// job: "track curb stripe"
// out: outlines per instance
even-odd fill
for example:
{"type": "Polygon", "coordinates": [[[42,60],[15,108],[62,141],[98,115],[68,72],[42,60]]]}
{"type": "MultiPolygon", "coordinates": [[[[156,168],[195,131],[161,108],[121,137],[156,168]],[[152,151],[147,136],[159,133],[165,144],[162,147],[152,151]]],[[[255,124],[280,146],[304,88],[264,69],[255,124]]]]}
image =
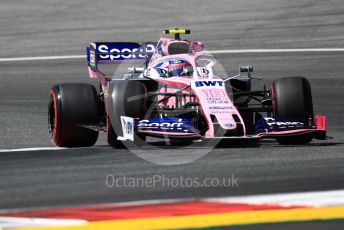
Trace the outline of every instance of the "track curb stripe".
{"type": "Polygon", "coordinates": [[[298,208],[303,208],[308,206],[295,206],[285,207],[278,205],[261,205],[239,204],[233,204],[214,202],[207,202],[201,201],[199,202],[185,202],[170,204],[155,204],[149,205],[127,206],[129,207],[115,205],[106,207],[98,206],[79,208],[56,209],[50,210],[20,212],[6,213],[2,216],[9,217],[43,218],[62,219],[80,219],[90,221],[110,221],[129,219],[158,218],[162,217],[181,216],[185,216],[207,214],[224,213],[241,212],[263,210],[274,210],[298,208]]]}
{"type": "Polygon", "coordinates": [[[192,228],[201,228],[221,226],[240,225],[266,223],[291,222],[315,220],[344,219],[344,206],[338,206],[334,207],[312,208],[301,208],[291,209],[273,210],[251,211],[244,212],[228,213],[206,214],[170,217],[150,218],[123,220],[90,222],[85,225],[65,227],[51,227],[43,228],[45,227],[33,228],[18,228],[22,230],[34,230],[39,229],[41,230],[48,229],[61,230],[59,229],[74,230],[111,229],[169,229],[192,228]]]}

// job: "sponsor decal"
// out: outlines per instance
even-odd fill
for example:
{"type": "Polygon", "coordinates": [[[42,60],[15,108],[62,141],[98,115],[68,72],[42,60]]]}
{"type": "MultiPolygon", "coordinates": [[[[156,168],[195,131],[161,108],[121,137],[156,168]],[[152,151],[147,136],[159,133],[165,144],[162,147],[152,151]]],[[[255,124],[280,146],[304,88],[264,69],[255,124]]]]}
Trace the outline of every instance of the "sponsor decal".
{"type": "Polygon", "coordinates": [[[231,111],[225,110],[212,110],[211,113],[214,114],[227,114],[231,111]]]}
{"type": "Polygon", "coordinates": [[[159,74],[161,77],[166,77],[164,78],[168,77],[168,70],[165,68],[157,68],[157,70],[159,74]]]}
{"type": "Polygon", "coordinates": [[[169,59],[169,64],[183,64],[187,62],[181,59],[171,59],[170,61],[169,59]]]}
{"type": "Polygon", "coordinates": [[[309,122],[305,120],[301,120],[286,118],[277,117],[275,118],[270,117],[267,117],[259,119],[255,126],[255,129],[257,133],[261,132],[272,131],[279,131],[296,129],[309,128],[310,126],[309,122]]]}
{"type": "Polygon", "coordinates": [[[233,109],[233,107],[229,106],[210,106],[209,109],[222,109],[220,110],[229,109],[233,109]]]}
{"type": "Polygon", "coordinates": [[[228,124],[230,123],[223,125],[228,128],[234,127],[233,126],[233,124],[228,124]]]}
{"type": "Polygon", "coordinates": [[[161,77],[167,78],[168,76],[168,62],[161,62],[155,65],[155,69],[156,69],[160,76],[161,77]]]}
{"type": "Polygon", "coordinates": [[[266,122],[266,124],[270,126],[285,127],[291,126],[294,127],[298,127],[298,126],[302,127],[306,124],[305,123],[297,121],[280,121],[270,117],[265,117],[267,118],[264,118],[266,122]]]}
{"type": "Polygon", "coordinates": [[[121,120],[123,136],[119,136],[117,139],[122,141],[125,140],[129,140],[134,141],[134,119],[130,117],[122,116],[120,118],[121,120]]]}
{"type": "Polygon", "coordinates": [[[207,98],[208,105],[209,104],[227,104],[230,102],[226,99],[228,98],[207,98]]]}
{"type": "Polygon", "coordinates": [[[203,76],[208,76],[210,71],[207,69],[203,67],[197,67],[197,69],[200,75],[203,76]]]}
{"type": "Polygon", "coordinates": [[[182,118],[155,118],[151,119],[141,120],[134,125],[140,130],[165,131],[182,132],[191,132],[193,129],[193,127],[190,121],[190,120],[182,118]]]}
{"type": "Polygon", "coordinates": [[[207,81],[195,81],[195,87],[214,87],[218,86],[220,87],[224,86],[224,82],[222,81],[209,80],[207,81]]]}
{"type": "Polygon", "coordinates": [[[98,44],[97,49],[98,54],[99,52],[99,60],[109,61],[114,60],[119,60],[140,59],[144,59],[145,57],[145,53],[147,53],[149,57],[154,53],[155,49],[155,48],[154,44],[147,44],[144,49],[140,44],[134,43],[104,43],[102,44],[98,44]],[[102,53],[107,53],[105,54],[100,54],[102,53]]]}
{"type": "Polygon", "coordinates": [[[95,51],[94,50],[90,50],[90,64],[91,68],[96,68],[96,62],[95,51]]]}
{"type": "Polygon", "coordinates": [[[206,97],[210,98],[221,97],[226,98],[226,92],[225,94],[224,90],[220,89],[202,89],[203,95],[204,93],[206,97]]]}

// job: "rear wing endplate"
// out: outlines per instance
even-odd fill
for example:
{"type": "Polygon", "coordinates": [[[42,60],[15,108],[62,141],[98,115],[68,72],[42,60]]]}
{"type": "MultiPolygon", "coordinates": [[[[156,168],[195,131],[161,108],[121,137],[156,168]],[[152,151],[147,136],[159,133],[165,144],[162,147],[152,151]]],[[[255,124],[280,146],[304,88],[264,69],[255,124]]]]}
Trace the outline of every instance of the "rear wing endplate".
{"type": "Polygon", "coordinates": [[[94,43],[90,43],[89,47],[87,47],[87,57],[88,65],[92,71],[96,71],[98,64],[109,64],[116,63],[124,61],[140,61],[144,60],[148,63],[154,52],[155,52],[157,43],[155,42],[147,42],[142,44],[131,42],[96,42],[94,43]]]}

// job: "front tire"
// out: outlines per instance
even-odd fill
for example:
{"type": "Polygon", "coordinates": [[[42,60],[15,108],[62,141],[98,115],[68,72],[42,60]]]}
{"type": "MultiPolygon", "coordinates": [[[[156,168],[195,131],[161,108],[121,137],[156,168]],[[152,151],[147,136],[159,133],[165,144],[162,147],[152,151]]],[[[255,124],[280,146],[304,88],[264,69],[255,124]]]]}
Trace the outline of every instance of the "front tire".
{"type": "Polygon", "coordinates": [[[108,116],[107,118],[107,130],[106,134],[107,136],[107,142],[111,147],[116,148],[123,148],[125,147],[121,141],[117,140],[118,137],[115,131],[114,130],[109,118],[108,116]]]}
{"type": "MultiPolygon", "coordinates": [[[[283,117],[287,118],[304,120],[308,121],[310,120],[314,120],[311,87],[309,82],[306,78],[302,77],[287,77],[278,79],[273,82],[271,92],[272,90],[273,109],[274,117],[283,117]]],[[[313,138],[313,134],[301,134],[303,135],[298,135],[278,138],[277,141],[281,144],[289,145],[290,144],[306,144],[310,142],[313,138]]]]}
{"type": "Polygon", "coordinates": [[[80,83],[66,83],[64,84],[58,84],[53,87],[50,92],[49,108],[48,117],[50,137],[52,142],[57,146],[62,147],[82,147],[91,146],[95,144],[97,140],[99,132],[82,127],[79,125],[96,124],[98,121],[98,110],[97,91],[93,85],[80,83]]]}
{"type": "MultiPolygon", "coordinates": [[[[119,136],[123,136],[122,125],[120,117],[124,116],[141,119],[146,114],[148,103],[147,89],[145,85],[139,81],[133,80],[112,80],[110,87],[110,97],[108,107],[108,129],[107,134],[108,144],[113,147],[119,148],[124,146],[122,142],[116,139],[119,136]]],[[[137,133],[134,133],[134,139],[135,141],[134,146],[138,147],[144,144],[146,137],[137,133]]],[[[130,148],[133,144],[128,141],[125,145],[130,148]]]]}

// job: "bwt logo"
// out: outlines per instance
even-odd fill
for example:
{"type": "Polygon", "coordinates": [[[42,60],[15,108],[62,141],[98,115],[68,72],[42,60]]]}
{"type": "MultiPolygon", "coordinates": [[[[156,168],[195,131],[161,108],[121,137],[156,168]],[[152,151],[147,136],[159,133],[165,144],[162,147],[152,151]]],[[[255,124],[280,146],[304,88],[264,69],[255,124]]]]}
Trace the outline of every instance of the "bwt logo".
{"type": "Polygon", "coordinates": [[[212,87],[219,86],[223,86],[223,83],[225,82],[221,81],[196,81],[195,84],[196,87],[209,87],[214,86],[212,87]]]}
{"type": "MultiPolygon", "coordinates": [[[[106,45],[102,45],[98,46],[98,51],[101,53],[112,53],[110,54],[102,55],[98,56],[102,59],[108,59],[112,60],[123,59],[136,59],[145,58],[145,53],[143,48],[142,47],[136,48],[112,48],[106,45]]],[[[155,46],[152,44],[147,44],[146,47],[146,53],[148,54],[152,54],[155,50],[155,46]]]]}

